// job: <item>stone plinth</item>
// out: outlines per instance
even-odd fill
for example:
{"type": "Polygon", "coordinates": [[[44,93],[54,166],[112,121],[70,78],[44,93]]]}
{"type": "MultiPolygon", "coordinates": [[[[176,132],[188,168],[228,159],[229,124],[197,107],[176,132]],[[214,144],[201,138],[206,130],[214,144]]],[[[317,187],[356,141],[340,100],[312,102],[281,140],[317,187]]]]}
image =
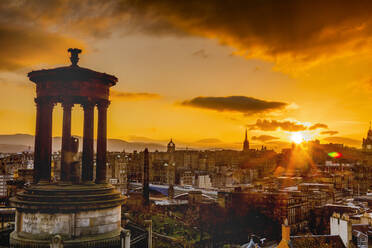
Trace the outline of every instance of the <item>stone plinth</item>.
{"type": "Polygon", "coordinates": [[[91,185],[33,185],[10,200],[16,208],[16,229],[11,235],[10,242],[12,247],[50,247],[51,239],[58,234],[62,239],[63,247],[120,247],[121,217],[121,206],[124,199],[111,185],[103,184],[95,184],[91,185]]]}

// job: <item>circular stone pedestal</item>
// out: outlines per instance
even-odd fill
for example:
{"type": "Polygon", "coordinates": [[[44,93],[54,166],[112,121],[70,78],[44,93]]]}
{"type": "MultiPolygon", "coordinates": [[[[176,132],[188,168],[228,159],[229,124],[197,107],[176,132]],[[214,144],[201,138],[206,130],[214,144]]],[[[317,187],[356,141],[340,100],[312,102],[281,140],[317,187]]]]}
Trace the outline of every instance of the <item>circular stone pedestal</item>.
{"type": "Polygon", "coordinates": [[[11,198],[11,203],[16,209],[16,226],[15,231],[11,233],[10,240],[11,247],[49,247],[53,239],[61,239],[64,247],[120,247],[121,217],[121,209],[124,199],[111,185],[103,184],[93,184],[89,185],[34,185],[27,188],[22,192],[11,198]]]}

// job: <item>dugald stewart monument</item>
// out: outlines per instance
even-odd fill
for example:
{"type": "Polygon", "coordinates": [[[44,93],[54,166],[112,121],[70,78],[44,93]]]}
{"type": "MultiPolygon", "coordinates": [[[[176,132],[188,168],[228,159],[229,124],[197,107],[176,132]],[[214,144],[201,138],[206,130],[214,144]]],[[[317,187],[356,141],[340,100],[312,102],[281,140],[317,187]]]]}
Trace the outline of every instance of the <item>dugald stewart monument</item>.
{"type": "Polygon", "coordinates": [[[15,230],[11,233],[10,242],[11,247],[51,247],[51,243],[55,245],[61,244],[65,247],[120,247],[121,219],[121,206],[124,200],[120,193],[106,182],[107,119],[107,109],[109,105],[109,98],[110,88],[116,84],[118,78],[114,76],[84,68],[78,65],[80,49],[67,49],[71,54],[71,65],[53,69],[33,71],[28,74],[29,79],[36,84],[37,97],[35,99],[37,110],[35,140],[34,167],[34,183],[11,199],[11,202],[16,209],[15,230]],[[63,122],[61,160],[61,173],[59,182],[51,182],[52,125],[52,116],[54,105],[61,102],[63,109],[63,122]],[[77,164],[75,158],[79,141],[71,136],[71,111],[75,104],[80,104],[84,110],[84,132],[81,170],[77,164]],[[98,114],[96,171],[94,174],[94,110],[96,106],[98,110],[98,114]]]}

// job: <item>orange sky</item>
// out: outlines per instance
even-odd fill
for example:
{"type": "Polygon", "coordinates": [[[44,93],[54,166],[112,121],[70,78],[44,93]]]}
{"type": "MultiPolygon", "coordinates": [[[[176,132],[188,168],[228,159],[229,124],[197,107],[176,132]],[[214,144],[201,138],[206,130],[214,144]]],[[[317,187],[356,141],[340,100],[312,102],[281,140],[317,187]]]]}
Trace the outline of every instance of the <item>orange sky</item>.
{"type": "MultiPolygon", "coordinates": [[[[135,141],[142,140],[164,141],[172,137],[177,141],[187,143],[196,142],[205,146],[240,147],[246,127],[252,144],[279,148],[283,142],[289,142],[293,131],[302,131],[306,138],[345,143],[349,145],[359,146],[368,129],[371,111],[372,76],[371,72],[372,4],[364,1],[306,1],[160,1],[72,1],[8,1],[0,2],[0,85],[0,134],[25,133],[34,134],[35,122],[34,85],[28,81],[26,74],[32,70],[69,64],[67,47],[83,47],[80,66],[115,75],[119,78],[109,111],[108,137],[135,141]],[[309,128],[317,123],[324,124],[309,128]]],[[[73,113],[73,134],[82,135],[82,108],[75,106],[73,113]]],[[[61,107],[57,106],[54,115],[53,135],[61,135],[62,116],[61,107]]]]}

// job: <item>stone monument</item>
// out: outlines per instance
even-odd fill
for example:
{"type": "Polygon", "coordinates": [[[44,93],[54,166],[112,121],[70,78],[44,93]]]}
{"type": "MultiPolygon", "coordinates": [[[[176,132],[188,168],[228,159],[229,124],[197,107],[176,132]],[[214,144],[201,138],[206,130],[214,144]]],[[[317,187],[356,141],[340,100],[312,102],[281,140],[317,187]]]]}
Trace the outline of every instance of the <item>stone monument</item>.
{"type": "Polygon", "coordinates": [[[16,224],[15,231],[11,233],[10,240],[11,247],[120,247],[121,217],[121,209],[124,199],[112,186],[106,183],[107,118],[107,109],[109,105],[109,89],[117,83],[117,77],[77,66],[81,49],[67,49],[71,54],[71,65],[53,69],[33,71],[28,74],[29,79],[36,84],[37,96],[35,100],[37,108],[35,142],[34,165],[34,184],[26,188],[10,200],[12,204],[16,209],[16,224]],[[61,180],[55,184],[51,182],[52,123],[53,106],[61,102],[63,109],[63,122],[61,160],[61,180]],[[71,110],[74,104],[81,104],[84,110],[84,120],[82,162],[81,180],[76,180],[76,170],[74,166],[73,151],[77,150],[75,141],[71,136],[71,110]],[[94,160],[94,107],[98,107],[97,149],[96,160],[96,179],[93,178],[94,160]]]}

